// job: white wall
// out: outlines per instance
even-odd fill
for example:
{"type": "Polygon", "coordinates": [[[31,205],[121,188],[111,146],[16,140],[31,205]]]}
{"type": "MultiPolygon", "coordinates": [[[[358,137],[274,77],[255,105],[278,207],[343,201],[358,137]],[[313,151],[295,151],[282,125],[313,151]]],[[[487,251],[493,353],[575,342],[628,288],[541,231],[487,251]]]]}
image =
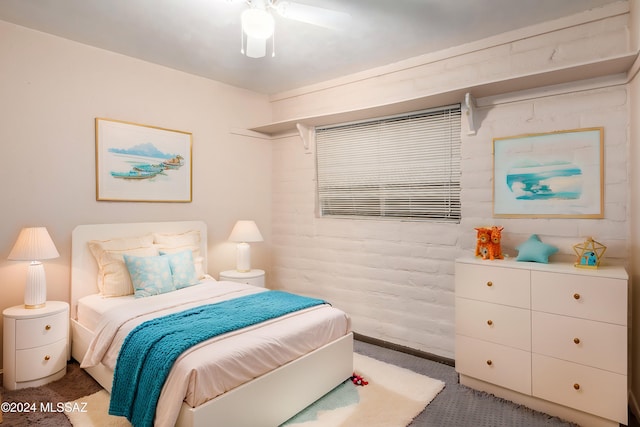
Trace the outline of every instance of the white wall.
{"type": "Polygon", "coordinates": [[[209,232],[209,272],[213,274],[235,266],[235,245],[225,242],[236,219],[255,219],[267,242],[253,245],[253,266],[269,269],[271,147],[268,142],[229,133],[230,128],[245,128],[251,123],[269,121],[271,112],[266,98],[261,95],[13,25],[0,20],[0,135],[2,224],[0,228],[0,309],[23,303],[26,263],[5,260],[23,226],[46,226],[60,253],[60,258],[44,262],[47,274],[49,299],[69,301],[71,231],[79,224],[197,219],[207,221],[209,232]],[[191,132],[193,136],[193,203],[153,203],[97,202],[95,191],[95,154],[94,117],[103,117],[191,132]]]}
{"type": "Polygon", "coordinates": [[[454,258],[463,255],[472,255],[475,247],[475,227],[495,224],[504,226],[503,244],[508,254],[518,254],[513,248],[534,233],[561,250],[552,260],[573,257],[572,246],[590,236],[608,246],[606,258],[624,263],[628,256],[631,217],[628,209],[629,189],[628,91],[624,74],[513,92],[513,81],[530,67],[543,83],[547,77],[546,72],[629,52],[628,9],[618,4],[611,8],[552,23],[490,39],[434,55],[438,61],[428,60],[424,66],[370,71],[368,76],[348,77],[323,85],[272,98],[277,121],[295,120],[296,116],[319,116],[423,96],[457,93],[465,84],[473,94],[492,89],[492,96],[479,97],[476,118],[479,128],[477,135],[469,137],[463,127],[462,199],[463,219],[460,225],[436,223],[317,218],[315,214],[314,155],[305,153],[297,136],[275,139],[273,151],[274,175],[273,179],[272,278],[279,287],[328,299],[351,315],[356,332],[441,356],[454,358],[454,258]],[[492,138],[598,126],[605,127],[605,219],[492,219],[492,138]]]}
{"type": "MultiPolygon", "coordinates": [[[[630,240],[630,256],[629,260],[632,289],[631,301],[633,309],[632,315],[631,340],[632,348],[630,360],[632,371],[630,404],[637,418],[640,417],[640,363],[640,291],[636,288],[640,282],[640,255],[640,223],[638,219],[640,212],[640,127],[638,121],[640,114],[640,78],[637,73],[640,68],[640,61],[636,60],[634,67],[630,70],[629,101],[631,105],[629,112],[630,153],[629,158],[630,168],[630,195],[629,200],[630,216],[635,219],[631,221],[630,240]]],[[[640,47],[640,7],[638,2],[631,2],[631,42],[635,51],[640,47]]]]}

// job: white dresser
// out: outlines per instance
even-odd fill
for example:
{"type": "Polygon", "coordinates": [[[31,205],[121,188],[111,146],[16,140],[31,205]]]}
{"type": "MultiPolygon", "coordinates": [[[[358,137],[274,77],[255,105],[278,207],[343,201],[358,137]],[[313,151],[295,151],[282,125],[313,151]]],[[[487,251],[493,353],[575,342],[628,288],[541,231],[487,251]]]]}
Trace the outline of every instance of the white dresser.
{"type": "Polygon", "coordinates": [[[464,258],[456,261],[455,279],[456,303],[456,367],[461,383],[585,426],[627,425],[628,368],[628,275],[622,267],[604,265],[596,270],[575,268],[572,264],[557,263],[545,264],[507,260],[482,260],[474,258],[464,258]]]}

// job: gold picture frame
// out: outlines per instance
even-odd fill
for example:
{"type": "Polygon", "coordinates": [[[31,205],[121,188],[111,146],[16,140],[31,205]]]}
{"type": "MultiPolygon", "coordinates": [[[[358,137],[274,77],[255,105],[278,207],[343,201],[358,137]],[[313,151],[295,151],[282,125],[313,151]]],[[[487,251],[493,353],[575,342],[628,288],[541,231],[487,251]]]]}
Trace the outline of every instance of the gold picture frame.
{"type": "Polygon", "coordinates": [[[602,127],[594,127],[581,129],[522,135],[493,139],[493,216],[500,218],[526,217],[531,218],[604,218],[604,131],[602,127]]]}
{"type": "Polygon", "coordinates": [[[192,202],[192,133],[112,119],[95,118],[96,169],[96,201],[167,202],[192,202]]]}

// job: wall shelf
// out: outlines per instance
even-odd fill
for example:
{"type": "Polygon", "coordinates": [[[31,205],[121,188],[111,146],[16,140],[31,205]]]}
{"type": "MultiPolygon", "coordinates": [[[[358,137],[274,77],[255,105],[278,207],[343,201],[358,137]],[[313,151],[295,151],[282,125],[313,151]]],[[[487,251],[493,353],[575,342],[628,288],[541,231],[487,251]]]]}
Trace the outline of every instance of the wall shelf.
{"type": "Polygon", "coordinates": [[[637,52],[632,52],[623,55],[602,59],[595,61],[528,74],[524,74],[494,81],[487,81],[473,85],[449,89],[438,92],[427,93],[415,98],[358,109],[346,110],[314,116],[298,117],[282,121],[250,127],[249,130],[269,136],[274,136],[282,133],[296,131],[296,124],[301,123],[307,126],[318,126],[355,121],[397,114],[451,104],[463,102],[467,93],[471,93],[476,99],[484,97],[578,81],[626,73],[631,69],[637,56],[637,52]]]}

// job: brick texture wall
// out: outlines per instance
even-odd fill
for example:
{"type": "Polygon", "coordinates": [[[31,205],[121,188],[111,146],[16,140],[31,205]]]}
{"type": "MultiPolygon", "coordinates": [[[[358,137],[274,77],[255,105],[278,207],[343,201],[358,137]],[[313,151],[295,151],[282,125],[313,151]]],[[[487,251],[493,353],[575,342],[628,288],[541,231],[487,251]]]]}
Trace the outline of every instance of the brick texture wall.
{"type": "MultiPolygon", "coordinates": [[[[315,209],[315,159],[313,151],[306,153],[298,136],[284,137],[273,141],[272,241],[270,286],[326,299],[352,316],[353,330],[362,334],[449,358],[454,358],[454,261],[456,257],[473,254],[475,243],[474,227],[494,224],[504,226],[503,247],[512,257],[518,253],[513,248],[534,233],[561,250],[552,260],[573,259],[572,246],[591,236],[608,246],[606,256],[610,261],[625,262],[629,247],[630,215],[627,208],[629,200],[629,107],[626,81],[618,75],[584,82],[576,82],[478,99],[476,114],[477,135],[468,135],[465,121],[462,132],[462,194],[463,218],[460,224],[318,218],[315,209]],[[605,127],[605,219],[504,219],[492,217],[493,138],[524,134],[577,129],[587,127],[605,127]]],[[[621,30],[619,25],[616,31],[602,31],[594,43],[580,43],[581,27],[563,30],[563,40],[570,40],[569,44],[555,47],[556,54],[564,58],[596,50],[602,51],[603,45],[619,39],[621,30]]],[[[501,49],[495,61],[520,67],[541,58],[525,54],[527,50],[546,51],[554,44],[553,38],[546,34],[531,40],[518,42],[519,49],[501,49]]],[[[458,68],[465,66],[463,56],[457,56],[438,64],[458,68]]],[[[481,53],[477,51],[466,58],[475,65],[481,53]]],[[[489,53],[496,56],[496,49],[491,48],[489,53]]],[[[425,82],[430,76],[426,74],[421,77],[425,82]]]]}

